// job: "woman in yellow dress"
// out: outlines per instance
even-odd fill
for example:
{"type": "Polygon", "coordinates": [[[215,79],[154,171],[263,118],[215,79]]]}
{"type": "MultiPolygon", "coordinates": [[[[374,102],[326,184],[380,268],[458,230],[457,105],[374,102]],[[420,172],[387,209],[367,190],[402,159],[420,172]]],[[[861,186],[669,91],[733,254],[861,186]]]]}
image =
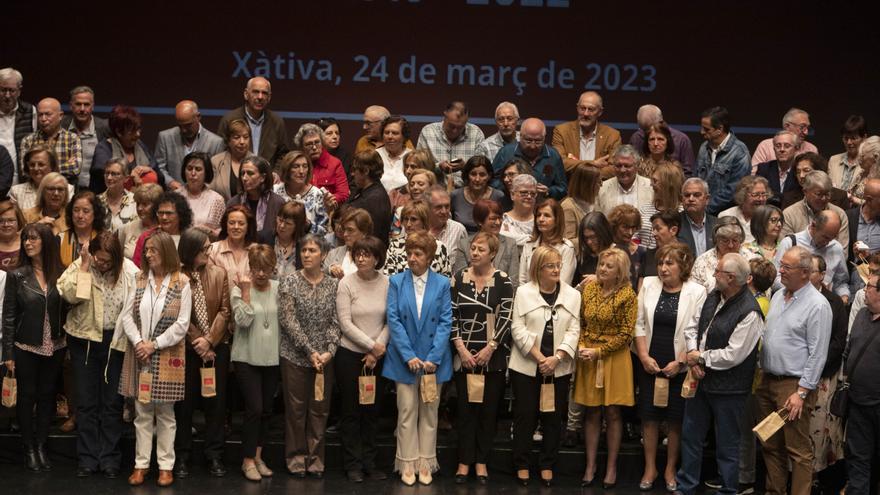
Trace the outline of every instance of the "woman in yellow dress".
{"type": "Polygon", "coordinates": [[[629,256],[619,248],[612,247],[600,253],[596,280],[584,286],[582,299],[581,332],[578,349],[578,360],[575,380],[574,401],[587,407],[587,412],[585,424],[587,463],[581,486],[590,486],[594,480],[603,406],[605,414],[608,453],[603,488],[610,489],[616,485],[617,473],[616,467],[622,432],[622,420],[620,406],[634,406],[633,371],[629,348],[632,341],[637,314],[637,297],[629,282],[630,266],[629,256]]]}

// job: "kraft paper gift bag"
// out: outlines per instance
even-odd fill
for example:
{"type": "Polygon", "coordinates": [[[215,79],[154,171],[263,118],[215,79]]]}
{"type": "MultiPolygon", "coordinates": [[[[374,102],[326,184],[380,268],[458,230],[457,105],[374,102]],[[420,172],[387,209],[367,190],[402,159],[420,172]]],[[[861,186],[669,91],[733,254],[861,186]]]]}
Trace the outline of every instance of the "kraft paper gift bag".
{"type": "Polygon", "coordinates": [[[317,371],[315,376],[314,385],[314,401],[320,402],[324,400],[325,385],[324,380],[324,375],[322,371],[317,371]]]}
{"type": "Polygon", "coordinates": [[[545,377],[544,383],[542,383],[540,391],[540,412],[555,412],[555,390],[553,381],[553,377],[545,377]],[[550,382],[546,382],[547,378],[549,378],[550,382]]]}
{"type": "Polygon", "coordinates": [[[421,376],[420,393],[423,403],[431,403],[439,399],[436,377],[435,373],[426,373],[421,376]]]}
{"type": "Polygon", "coordinates": [[[698,386],[699,382],[694,375],[691,368],[689,368],[685,379],[682,386],[681,395],[684,398],[692,398],[695,396],[698,386]]]}
{"type": "Polygon", "coordinates": [[[655,379],[654,389],[653,404],[656,407],[664,408],[668,406],[669,392],[669,379],[661,376],[656,376],[655,379]]]}
{"type": "Polygon", "coordinates": [[[766,442],[770,438],[784,426],[786,422],[786,418],[782,415],[787,413],[786,409],[781,409],[781,410],[773,412],[763,419],[758,425],[753,428],[753,432],[757,435],[762,442],[766,442]]]}
{"type": "Polygon", "coordinates": [[[211,366],[208,366],[200,368],[201,386],[201,396],[207,398],[216,397],[216,372],[213,366],[213,361],[211,361],[211,366]]]}
{"type": "Polygon", "coordinates": [[[137,400],[142,403],[150,403],[151,401],[152,382],[153,376],[151,372],[145,371],[138,374],[138,391],[137,400]]]}
{"type": "Polygon", "coordinates": [[[5,375],[2,381],[2,405],[9,408],[15,407],[17,402],[17,381],[15,378],[13,371],[8,371],[6,377],[5,375]]]}
{"type": "Polygon", "coordinates": [[[471,403],[483,403],[485,384],[485,375],[481,372],[479,373],[467,373],[466,378],[468,401],[471,403]]]}
{"type": "Polygon", "coordinates": [[[375,404],[376,392],[376,378],[372,370],[364,366],[361,374],[358,379],[359,391],[359,405],[371,405],[375,404]]]}

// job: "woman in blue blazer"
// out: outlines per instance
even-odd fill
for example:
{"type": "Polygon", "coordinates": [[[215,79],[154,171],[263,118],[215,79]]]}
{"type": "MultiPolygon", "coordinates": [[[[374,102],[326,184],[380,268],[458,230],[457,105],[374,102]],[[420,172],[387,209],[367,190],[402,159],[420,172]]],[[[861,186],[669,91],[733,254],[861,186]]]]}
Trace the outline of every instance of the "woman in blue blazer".
{"type": "Polygon", "coordinates": [[[404,483],[411,486],[416,483],[416,471],[420,483],[427,485],[432,482],[432,473],[439,469],[436,454],[436,440],[439,397],[427,404],[421,398],[421,379],[424,374],[435,374],[438,394],[442,383],[451,380],[452,362],[449,340],[452,316],[449,279],[430,270],[430,264],[436,249],[436,240],[426,232],[413,232],[408,235],[405,245],[409,269],[390,278],[387,302],[387,314],[390,337],[382,376],[396,382],[398,417],[395,468],[404,483]]]}

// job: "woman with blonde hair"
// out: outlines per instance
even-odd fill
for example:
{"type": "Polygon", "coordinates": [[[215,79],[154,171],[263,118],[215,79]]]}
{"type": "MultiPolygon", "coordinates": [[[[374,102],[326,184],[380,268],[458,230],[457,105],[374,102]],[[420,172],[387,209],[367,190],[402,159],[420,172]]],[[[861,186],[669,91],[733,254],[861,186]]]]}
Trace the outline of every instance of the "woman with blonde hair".
{"type": "Polygon", "coordinates": [[[398,198],[400,206],[396,207],[391,223],[390,235],[395,237],[399,235],[403,229],[402,224],[402,210],[410,202],[423,199],[426,192],[430,190],[437,182],[436,176],[433,172],[422,169],[414,169],[408,176],[407,194],[398,198]]]}
{"type": "Polygon", "coordinates": [[[632,364],[629,349],[632,342],[637,314],[637,300],[636,295],[629,283],[630,265],[629,256],[619,248],[613,247],[600,253],[596,276],[597,280],[587,284],[583,289],[581,331],[578,346],[578,362],[575,376],[574,401],[587,407],[585,428],[587,465],[581,486],[591,486],[596,474],[597,452],[603,412],[605,417],[608,453],[603,488],[610,489],[617,484],[617,460],[622,436],[623,424],[620,407],[634,405],[634,392],[632,364]]]}
{"type": "Polygon", "coordinates": [[[124,358],[120,389],[122,395],[135,399],[136,416],[134,422],[136,441],[135,467],[127,482],[133,486],[141,485],[149,469],[154,434],[156,438],[156,450],[159,475],[157,482],[160,486],[170,486],[174,480],[172,472],[175,462],[174,446],[176,425],[174,403],[184,399],[185,379],[185,357],[184,338],[189,327],[192,305],[192,294],[188,278],[182,272],[177,250],[170,234],[158,229],[149,234],[145,242],[144,261],[141,272],[136,277],[135,290],[131,291],[123,308],[121,317],[122,327],[130,343],[124,358]]]}
{"type": "Polygon", "coordinates": [[[656,166],[650,177],[653,191],[653,202],[637,206],[641,217],[641,225],[638,234],[640,244],[647,249],[656,248],[656,241],[654,237],[650,218],[657,212],[666,210],[681,211],[681,189],[685,179],[680,166],[673,165],[668,163],[663,163],[656,166]]]}
{"type": "Polygon", "coordinates": [[[558,458],[562,429],[562,422],[567,410],[570,383],[580,326],[580,294],[561,279],[562,257],[556,249],[546,246],[538,246],[533,253],[529,268],[529,281],[518,288],[513,303],[511,331],[512,343],[509,364],[511,387],[514,393],[513,460],[518,482],[525,486],[529,481],[529,455],[533,442],[533,435],[540,418],[543,436],[539,459],[542,483],[548,487],[552,484],[554,467],[558,458]],[[543,384],[552,384],[553,396],[542,399],[543,384]]]}
{"type": "Polygon", "coordinates": [[[70,199],[69,186],[66,179],[60,173],[50,172],[43,177],[37,190],[37,201],[36,206],[22,210],[26,224],[33,223],[40,223],[49,225],[55,235],[68,229],[66,220],[65,209],[70,199]]]}
{"type": "Polygon", "coordinates": [[[401,207],[408,202],[411,196],[408,188],[408,184],[412,174],[419,170],[424,170],[430,172],[433,177],[434,183],[436,183],[436,176],[434,173],[436,166],[436,161],[430,151],[424,148],[420,148],[411,151],[403,157],[403,172],[407,180],[407,184],[391,190],[388,193],[393,209],[401,207]]]}

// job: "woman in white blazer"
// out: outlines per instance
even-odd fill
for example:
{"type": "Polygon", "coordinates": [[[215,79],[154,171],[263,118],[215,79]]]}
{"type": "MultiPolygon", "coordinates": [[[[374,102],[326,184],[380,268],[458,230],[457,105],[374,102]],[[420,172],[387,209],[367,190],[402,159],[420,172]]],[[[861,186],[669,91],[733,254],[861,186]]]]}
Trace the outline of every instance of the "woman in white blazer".
{"type": "Polygon", "coordinates": [[[683,331],[688,322],[699,313],[706,297],[705,288],[700,284],[688,281],[694,258],[688,247],[679,243],[673,243],[664,246],[657,251],[656,258],[658,276],[645,278],[638,296],[638,314],[635,329],[635,349],[641,365],[636,372],[639,386],[638,408],[642,422],[645,460],[645,467],[639,489],[650,490],[659,476],[656,464],[656,456],[660,421],[665,421],[668,426],[667,460],[664,476],[667,491],[676,490],[675,476],[681,436],[681,424],[684,407],[681,391],[686,369],[686,349],[683,331]],[[656,407],[654,399],[655,382],[659,380],[668,379],[668,401],[665,407],[656,407]]]}
{"type": "Polygon", "coordinates": [[[539,414],[543,428],[543,439],[539,461],[542,481],[547,487],[552,484],[554,466],[560,445],[562,421],[566,415],[569,386],[580,329],[580,294],[559,278],[563,264],[561,255],[556,249],[539,245],[532,254],[529,272],[530,281],[518,288],[513,306],[511,331],[513,344],[509,364],[510,376],[515,399],[513,438],[513,458],[519,482],[526,486],[529,480],[528,459],[539,414]],[[541,410],[541,390],[544,383],[553,385],[553,411],[541,410]]]}

